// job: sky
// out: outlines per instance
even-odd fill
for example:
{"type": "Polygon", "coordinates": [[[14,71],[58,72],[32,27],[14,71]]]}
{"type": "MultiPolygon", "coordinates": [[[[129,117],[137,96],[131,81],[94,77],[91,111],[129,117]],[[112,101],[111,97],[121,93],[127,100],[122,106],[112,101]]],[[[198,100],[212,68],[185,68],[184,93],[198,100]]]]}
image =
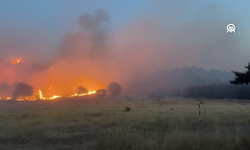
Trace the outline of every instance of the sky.
{"type": "MultiPolygon", "coordinates": [[[[218,7],[219,11],[228,13],[229,11],[233,13],[232,20],[240,20],[243,22],[239,26],[247,27],[250,22],[246,15],[249,14],[250,10],[249,11],[250,2],[246,0],[234,1],[235,0],[221,1],[211,1],[205,0],[201,1],[197,0],[179,0],[175,1],[163,0],[159,0],[159,4],[154,4],[154,2],[149,0],[124,0],[120,1],[110,0],[95,0],[91,1],[85,0],[35,0],[37,1],[31,0],[20,1],[12,0],[0,0],[0,31],[3,32],[13,33],[24,32],[28,30],[33,30],[46,37],[46,40],[53,41],[51,45],[52,49],[56,51],[56,47],[64,33],[79,30],[79,26],[76,24],[76,20],[83,14],[87,12],[90,13],[100,9],[105,9],[109,12],[110,18],[109,26],[112,30],[124,26],[130,22],[139,18],[154,15],[158,17],[169,16],[164,13],[165,9],[173,9],[169,12],[174,13],[182,11],[184,12],[179,15],[183,15],[182,20],[187,20],[192,19],[192,13],[197,13],[201,6],[213,3],[218,7]]],[[[180,23],[181,20],[175,20],[176,24],[180,23]]],[[[230,13],[225,17],[231,18],[230,13]]]]}
{"type": "Polygon", "coordinates": [[[79,26],[77,25],[76,20],[82,15],[87,12],[91,13],[97,10],[101,9],[105,9],[109,11],[110,17],[110,22],[109,24],[111,28],[118,28],[124,24],[125,24],[133,19],[133,15],[139,12],[144,10],[147,5],[144,0],[133,1],[133,0],[124,1],[96,0],[92,1],[82,0],[75,0],[71,1],[67,0],[39,0],[41,1],[26,0],[25,2],[21,1],[9,0],[0,0],[0,17],[1,21],[0,25],[0,29],[6,32],[15,32],[26,31],[31,29],[36,31],[41,32],[49,36],[50,40],[58,42],[63,34],[71,31],[75,31],[79,30],[79,26]]]}
{"type": "MultiPolygon", "coordinates": [[[[244,66],[249,62],[250,54],[249,48],[250,32],[248,26],[250,22],[248,18],[250,2],[246,0],[233,1],[203,0],[160,0],[156,1],[148,0],[67,0],[27,0],[23,1],[9,0],[0,0],[0,68],[5,73],[0,76],[0,82],[7,81],[11,82],[18,81],[27,82],[41,88],[50,87],[52,83],[61,86],[72,86],[72,92],[78,83],[83,83],[94,89],[103,87],[112,80],[124,83],[131,78],[139,77],[154,71],[186,66],[193,66],[201,67],[207,70],[218,69],[223,71],[244,70],[244,66]],[[226,34],[226,25],[233,22],[237,27],[236,34],[226,34]],[[22,66],[11,65],[11,61],[22,57],[22,66]],[[40,65],[40,69],[45,68],[42,72],[36,73],[39,67],[33,67],[32,72],[27,72],[33,64],[40,65]]],[[[66,90],[60,89],[58,93],[66,90]]]]}

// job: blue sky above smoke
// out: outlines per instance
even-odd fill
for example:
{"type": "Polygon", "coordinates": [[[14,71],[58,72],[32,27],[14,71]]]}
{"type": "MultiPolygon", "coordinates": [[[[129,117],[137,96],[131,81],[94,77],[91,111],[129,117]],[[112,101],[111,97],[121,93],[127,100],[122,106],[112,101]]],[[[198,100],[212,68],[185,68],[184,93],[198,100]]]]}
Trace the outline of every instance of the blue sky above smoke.
{"type": "Polygon", "coordinates": [[[135,1],[131,0],[124,1],[96,0],[92,1],[82,0],[42,0],[38,1],[28,0],[23,1],[9,0],[0,1],[0,29],[10,32],[17,32],[21,30],[37,29],[45,32],[49,34],[55,38],[59,38],[66,32],[79,29],[75,21],[82,15],[86,13],[92,13],[100,9],[106,9],[110,16],[110,21],[109,23],[112,28],[115,28],[121,26],[130,20],[133,16],[133,15],[147,7],[147,0],[139,0],[135,1]]]}
{"type": "MultiPolygon", "coordinates": [[[[0,30],[6,30],[10,32],[14,32],[22,30],[27,30],[30,28],[34,28],[50,34],[53,38],[58,38],[67,31],[76,29],[77,31],[77,27],[75,24],[76,20],[84,13],[91,13],[99,9],[105,9],[109,12],[110,18],[109,24],[111,28],[115,28],[123,25],[133,20],[137,16],[144,14],[155,14],[164,17],[164,16],[158,7],[166,7],[166,9],[173,9],[171,12],[175,13],[176,11],[180,12],[181,11],[185,12],[185,20],[192,18],[192,13],[195,13],[201,6],[212,2],[210,1],[187,0],[168,1],[160,0],[159,5],[153,5],[153,2],[149,0],[125,0],[121,1],[111,0],[94,0],[92,1],[86,0],[35,0],[37,1],[31,0],[20,1],[12,0],[2,0],[0,3],[0,30]]],[[[236,14],[236,16],[232,16],[232,18],[236,18],[244,21],[245,24],[249,23],[247,18],[247,14],[250,14],[250,10],[248,9],[250,5],[250,1],[244,0],[238,1],[230,0],[225,1],[214,1],[214,4],[218,7],[221,12],[225,11],[230,10],[236,14]]]]}

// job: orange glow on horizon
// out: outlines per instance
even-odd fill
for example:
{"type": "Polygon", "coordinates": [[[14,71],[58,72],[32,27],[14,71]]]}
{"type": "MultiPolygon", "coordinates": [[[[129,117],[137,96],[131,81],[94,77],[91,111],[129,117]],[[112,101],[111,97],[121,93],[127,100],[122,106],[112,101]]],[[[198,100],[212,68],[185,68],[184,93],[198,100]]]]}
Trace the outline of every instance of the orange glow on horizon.
{"type": "MultiPolygon", "coordinates": [[[[103,73],[103,67],[99,67],[98,63],[94,63],[91,61],[84,61],[80,60],[72,61],[69,66],[68,59],[69,58],[59,59],[53,64],[45,65],[37,63],[35,65],[27,59],[25,59],[25,64],[23,57],[12,57],[6,59],[6,64],[0,64],[0,69],[4,70],[0,78],[0,83],[7,81],[12,88],[19,82],[24,82],[28,84],[33,87],[35,91],[33,96],[24,96],[27,98],[18,97],[17,101],[36,100],[52,100],[63,97],[77,97],[91,95],[95,94],[97,89],[104,89],[109,81],[113,79],[109,76],[103,73]],[[87,93],[75,94],[78,86],[86,87],[89,92],[87,93]],[[80,67],[83,63],[85,67],[80,67]],[[20,63],[22,65],[16,65],[20,63]]],[[[6,98],[1,95],[2,99],[7,100],[6,98]]],[[[8,98],[9,101],[12,97],[8,98]]]]}

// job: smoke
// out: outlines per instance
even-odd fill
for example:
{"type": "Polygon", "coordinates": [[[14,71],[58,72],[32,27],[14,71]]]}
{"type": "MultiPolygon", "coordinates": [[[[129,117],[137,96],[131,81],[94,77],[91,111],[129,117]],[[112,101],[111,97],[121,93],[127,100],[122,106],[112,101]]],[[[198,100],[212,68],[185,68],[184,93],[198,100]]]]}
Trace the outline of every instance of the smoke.
{"type": "Polygon", "coordinates": [[[102,9],[103,10],[98,10],[92,17],[91,15],[87,13],[80,17],[79,21],[79,25],[84,29],[91,30],[95,30],[99,28],[100,28],[101,24],[106,22],[110,19],[109,18],[107,11],[102,9]]]}
{"type": "Polygon", "coordinates": [[[97,10],[94,14],[90,14],[86,13],[79,18],[78,22],[81,27],[80,31],[76,33],[67,33],[62,39],[62,41],[56,57],[53,64],[52,63],[50,67],[46,74],[39,79],[35,78],[33,81],[35,82],[40,81],[40,83],[35,83],[45,87],[53,86],[53,89],[51,93],[55,92],[61,94],[69,95],[77,92],[77,88],[80,84],[89,89],[87,90],[95,90],[105,88],[109,81],[115,76],[111,75],[114,73],[113,66],[112,50],[113,49],[109,48],[107,30],[105,26],[105,22],[106,24],[109,16],[105,10],[97,10]]]}
{"type": "MultiPolygon", "coordinates": [[[[56,94],[62,94],[69,95],[77,92],[77,87],[81,85],[85,87],[89,90],[94,90],[106,88],[110,81],[117,81],[122,87],[124,93],[136,92],[136,88],[143,88],[150,85],[143,84],[144,80],[148,80],[153,73],[158,71],[176,67],[189,66],[198,66],[207,69],[211,69],[215,68],[229,71],[236,68],[240,68],[245,65],[249,56],[246,49],[249,45],[247,41],[248,37],[241,20],[235,19],[236,17],[231,18],[226,15],[232,11],[225,9],[226,13],[223,13],[216,5],[212,4],[202,6],[197,10],[189,10],[195,2],[190,0],[184,4],[189,7],[179,7],[180,2],[173,2],[163,6],[162,1],[159,3],[153,3],[152,6],[158,10],[153,9],[141,14],[137,18],[119,29],[109,30],[110,17],[107,10],[99,10],[91,14],[87,13],[82,15],[76,22],[81,28],[79,32],[75,33],[67,33],[63,36],[57,53],[46,67],[35,67],[34,72],[29,71],[32,65],[26,65],[22,68],[12,64],[0,64],[6,75],[0,77],[0,81],[13,80],[24,81],[32,85],[36,88],[42,89],[45,95],[56,94]],[[226,25],[232,22],[239,26],[236,34],[226,34],[226,25]],[[177,9],[170,9],[172,7],[177,9]],[[48,89],[53,86],[51,90],[48,89]]],[[[43,55],[52,55],[48,51],[43,51],[43,55]]],[[[1,49],[0,54],[7,51],[7,48],[1,49]]],[[[16,45],[20,42],[9,43],[10,46],[16,45]]],[[[34,54],[25,56],[27,59],[34,54]]],[[[9,39],[4,38],[8,44],[9,39]]],[[[3,58],[8,55],[4,53],[3,58]]],[[[9,57],[13,54],[8,53],[9,57]]],[[[24,51],[26,54],[30,51],[24,51]]]]}
{"type": "MultiPolygon", "coordinates": [[[[218,6],[212,3],[207,5],[202,6],[191,14],[188,6],[192,5],[192,2],[185,5],[185,8],[171,9],[172,5],[162,5],[162,9],[159,14],[157,14],[143,20],[138,20],[132,23],[123,34],[118,34],[123,38],[120,43],[119,47],[124,50],[121,50],[125,57],[120,58],[122,68],[125,69],[125,72],[130,72],[130,77],[122,79],[126,89],[131,92],[135,92],[139,89],[142,91],[150,86],[160,87],[147,80],[155,81],[156,79],[150,77],[152,73],[162,69],[163,70],[176,67],[189,66],[198,66],[209,70],[214,68],[224,70],[230,71],[234,68],[241,68],[247,64],[249,55],[247,48],[249,47],[247,31],[244,27],[244,20],[237,19],[237,14],[234,14],[231,10],[223,8],[225,12],[222,12],[218,6]],[[226,34],[226,24],[234,22],[238,27],[237,34],[226,34]],[[229,13],[231,17],[227,17],[229,13]]],[[[119,37],[117,36],[117,41],[119,41],[119,37]]],[[[176,7],[176,3],[172,4],[176,7]]]]}

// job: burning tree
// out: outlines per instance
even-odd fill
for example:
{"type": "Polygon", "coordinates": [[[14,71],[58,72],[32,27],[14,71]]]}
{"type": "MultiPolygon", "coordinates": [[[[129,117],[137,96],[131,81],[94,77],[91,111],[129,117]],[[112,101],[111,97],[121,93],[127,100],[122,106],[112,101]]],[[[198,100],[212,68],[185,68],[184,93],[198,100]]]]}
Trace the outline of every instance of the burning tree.
{"type": "Polygon", "coordinates": [[[24,96],[23,97],[25,100],[25,96],[32,96],[34,91],[34,88],[31,86],[25,83],[18,83],[13,93],[12,94],[13,99],[15,99],[20,96],[24,96]]]}
{"type": "Polygon", "coordinates": [[[79,86],[77,92],[78,95],[85,93],[88,93],[88,91],[85,87],[79,86]]]}
{"type": "Polygon", "coordinates": [[[119,95],[121,94],[121,86],[116,82],[111,82],[107,87],[108,96],[109,95],[114,95],[112,96],[119,95]]]}
{"type": "Polygon", "coordinates": [[[250,62],[247,64],[249,65],[244,67],[247,69],[245,72],[242,72],[232,71],[235,75],[236,76],[234,80],[229,82],[232,84],[245,84],[247,85],[250,81],[250,62]]]}

